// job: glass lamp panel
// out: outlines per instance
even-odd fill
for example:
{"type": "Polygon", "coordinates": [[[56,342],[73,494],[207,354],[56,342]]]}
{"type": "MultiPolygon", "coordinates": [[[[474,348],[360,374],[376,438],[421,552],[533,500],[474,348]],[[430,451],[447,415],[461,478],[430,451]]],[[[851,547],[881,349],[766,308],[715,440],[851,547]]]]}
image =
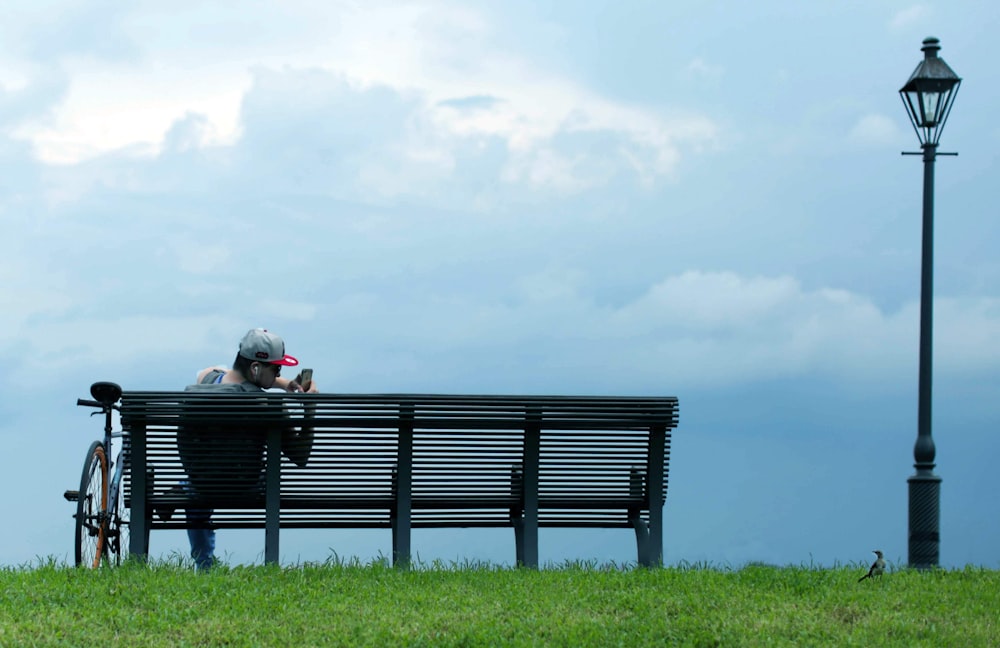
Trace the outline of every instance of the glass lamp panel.
{"type": "Polygon", "coordinates": [[[926,127],[932,127],[936,125],[940,117],[940,113],[942,93],[933,91],[925,91],[920,94],[922,123],[920,125],[926,127]]]}
{"type": "Polygon", "coordinates": [[[910,117],[916,127],[920,127],[922,124],[922,105],[920,99],[920,94],[914,90],[903,92],[904,101],[910,117]]]}

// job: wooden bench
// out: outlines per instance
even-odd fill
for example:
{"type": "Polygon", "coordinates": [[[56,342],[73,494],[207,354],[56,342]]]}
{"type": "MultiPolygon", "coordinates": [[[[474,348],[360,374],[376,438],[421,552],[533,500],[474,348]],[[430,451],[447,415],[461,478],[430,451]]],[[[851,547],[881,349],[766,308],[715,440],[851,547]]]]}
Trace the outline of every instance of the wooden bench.
{"type": "MultiPolygon", "coordinates": [[[[131,466],[123,487],[131,521],[130,552],[141,559],[147,556],[150,530],[187,528],[183,511],[166,519],[154,513],[187,508],[212,508],[214,528],[265,528],[265,562],[278,562],[279,528],[391,528],[393,564],[409,564],[412,528],[473,527],[513,527],[518,564],[537,568],[539,527],[622,528],[636,532],[638,563],[649,566],[662,564],[662,509],[666,494],[671,432],[679,420],[676,397],[568,397],[437,395],[230,394],[125,391],[121,403],[121,422],[129,437],[131,466]],[[262,434],[259,487],[226,488],[226,469],[221,470],[214,487],[194,496],[179,485],[188,479],[177,443],[194,429],[209,434],[262,434]],[[314,430],[309,462],[302,468],[281,455],[282,434],[304,426],[314,430]]],[[[218,455],[209,447],[204,456],[218,455]]]]}

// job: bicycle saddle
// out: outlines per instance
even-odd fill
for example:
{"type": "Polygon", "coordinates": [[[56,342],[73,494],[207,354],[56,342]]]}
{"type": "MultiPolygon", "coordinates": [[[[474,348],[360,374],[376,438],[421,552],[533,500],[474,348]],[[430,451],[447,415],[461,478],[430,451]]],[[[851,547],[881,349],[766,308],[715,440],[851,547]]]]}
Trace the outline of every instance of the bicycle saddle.
{"type": "Polygon", "coordinates": [[[93,398],[105,406],[109,406],[117,402],[120,398],[122,394],[122,389],[117,383],[101,381],[92,384],[90,391],[93,398]]]}

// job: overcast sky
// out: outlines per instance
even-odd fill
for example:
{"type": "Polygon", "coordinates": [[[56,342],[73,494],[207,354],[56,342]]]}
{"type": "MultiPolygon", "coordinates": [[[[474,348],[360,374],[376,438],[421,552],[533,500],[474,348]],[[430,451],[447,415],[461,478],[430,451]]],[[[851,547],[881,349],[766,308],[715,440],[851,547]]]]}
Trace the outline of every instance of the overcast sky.
{"type": "MultiPolygon", "coordinates": [[[[749,561],[834,564],[870,560],[873,548],[904,564],[907,556],[907,486],[916,432],[922,166],[915,137],[897,93],[920,60],[922,39],[940,37],[941,55],[964,80],[946,129],[936,170],[934,430],[942,487],[941,564],[1000,566],[1000,266],[998,72],[995,33],[1000,7],[994,0],[801,2],[394,1],[132,2],[56,2],[5,2],[0,39],[0,229],[7,244],[0,258],[0,358],[8,368],[0,390],[0,430],[10,455],[1,485],[19,503],[16,530],[0,539],[0,563],[21,565],[42,556],[72,561],[72,508],[60,494],[77,485],[85,451],[102,426],[74,405],[95,380],[114,380],[127,389],[180,389],[208,364],[231,362],[243,332],[260,325],[281,334],[324,391],[676,395],[681,402],[665,516],[665,559],[739,566],[749,561]]],[[[417,531],[413,550],[424,559],[514,561],[512,531],[417,531]]],[[[635,561],[634,536],[628,531],[543,532],[541,560],[635,561]]],[[[285,561],[390,554],[387,532],[313,531],[283,537],[285,561]]],[[[236,562],[261,559],[263,533],[220,532],[219,553],[236,562]]],[[[187,552],[180,533],[153,535],[153,553],[187,552]]]]}

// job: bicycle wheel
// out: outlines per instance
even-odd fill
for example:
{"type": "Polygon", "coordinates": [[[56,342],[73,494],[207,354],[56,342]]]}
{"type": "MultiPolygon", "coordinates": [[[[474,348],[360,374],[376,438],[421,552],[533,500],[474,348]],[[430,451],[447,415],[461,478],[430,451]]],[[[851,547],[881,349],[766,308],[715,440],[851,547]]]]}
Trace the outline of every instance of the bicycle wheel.
{"type": "Polygon", "coordinates": [[[106,519],[107,501],[108,465],[104,445],[99,441],[95,441],[88,451],[81,478],[76,519],[75,542],[75,565],[91,568],[98,567],[106,550],[107,528],[106,519]]]}
{"type": "MultiPolygon", "coordinates": [[[[122,466],[116,473],[113,483],[117,491],[115,495],[115,507],[110,516],[108,531],[108,558],[117,567],[127,560],[129,551],[130,528],[129,517],[130,511],[125,505],[123,481],[122,476],[123,471],[128,470],[127,466],[122,466]]],[[[119,465],[126,460],[126,452],[121,451],[118,458],[119,465]]]]}

